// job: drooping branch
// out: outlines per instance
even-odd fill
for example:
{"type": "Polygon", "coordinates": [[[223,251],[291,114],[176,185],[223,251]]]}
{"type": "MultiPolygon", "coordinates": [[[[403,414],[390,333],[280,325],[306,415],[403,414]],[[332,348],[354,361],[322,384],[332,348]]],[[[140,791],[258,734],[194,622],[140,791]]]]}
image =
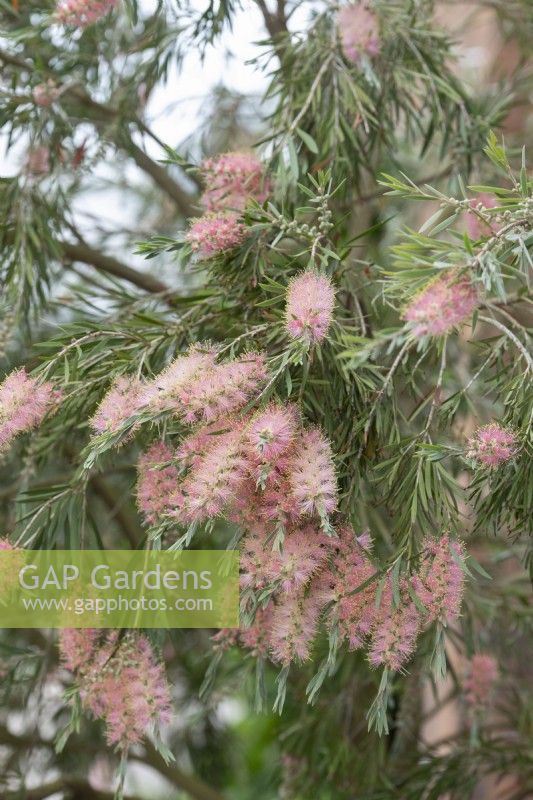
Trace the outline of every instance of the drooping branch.
{"type": "MultiPolygon", "coordinates": [[[[130,156],[141,170],[148,174],[159,187],[163,191],[172,199],[183,216],[191,216],[194,212],[194,196],[181,187],[169,174],[167,170],[151,158],[144,150],[134,143],[129,132],[124,124],[114,127],[118,134],[113,137],[109,123],[118,121],[119,117],[118,109],[93,100],[83,87],[78,84],[65,85],[61,95],[65,101],[70,100],[82,105],[86,113],[86,118],[99,128],[106,125],[106,134],[111,138],[116,146],[130,156]]],[[[6,64],[32,72],[34,71],[33,64],[24,59],[0,49],[0,60],[6,64]]],[[[128,121],[142,131],[149,134],[154,140],[158,140],[149,130],[146,125],[134,115],[128,121]]],[[[50,79],[56,78],[53,70],[43,70],[50,79]]]]}
{"type": "Polygon", "coordinates": [[[130,267],[122,262],[91,247],[83,241],[72,243],[64,240],[59,242],[59,246],[67,259],[84,263],[94,267],[99,270],[129,282],[149,293],[167,295],[171,294],[171,289],[160,280],[130,267]]]}

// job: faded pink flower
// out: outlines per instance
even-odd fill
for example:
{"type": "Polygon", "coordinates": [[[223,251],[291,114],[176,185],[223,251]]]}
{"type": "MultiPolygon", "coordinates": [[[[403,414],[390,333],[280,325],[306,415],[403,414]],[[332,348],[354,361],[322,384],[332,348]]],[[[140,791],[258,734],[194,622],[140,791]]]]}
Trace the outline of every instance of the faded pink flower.
{"type": "Polygon", "coordinates": [[[477,306],[479,302],[478,292],[469,279],[463,276],[459,276],[455,270],[450,270],[439,275],[419,292],[403,312],[403,319],[412,324],[413,328],[413,334],[418,337],[426,335],[436,336],[446,334],[469,317],[477,306]]]}
{"type": "Polygon", "coordinates": [[[51,169],[50,154],[49,148],[45,146],[35,146],[28,150],[26,158],[26,169],[28,173],[35,176],[44,175],[49,173],[51,169]]]}
{"type": "Polygon", "coordinates": [[[120,376],[114,382],[98,406],[90,422],[91,427],[99,434],[117,432],[125,422],[129,418],[143,406],[144,402],[143,394],[146,389],[138,378],[129,376],[120,376]]]}
{"type": "Polygon", "coordinates": [[[56,409],[61,397],[61,392],[55,389],[51,382],[39,383],[37,378],[27,375],[24,369],[18,369],[8,375],[0,386],[0,450],[10,443],[19,434],[27,432],[39,425],[48,412],[56,409]]]}
{"type": "Polygon", "coordinates": [[[262,355],[249,353],[229,362],[215,365],[198,376],[182,393],[183,410],[185,421],[189,423],[209,423],[238,411],[248,402],[255,393],[260,391],[267,378],[265,359],[262,355]]]}
{"type": "Polygon", "coordinates": [[[495,423],[491,423],[485,426],[478,428],[468,443],[467,457],[476,460],[479,465],[490,468],[494,468],[509,461],[517,454],[517,437],[514,432],[495,423]]]}
{"type": "Polygon", "coordinates": [[[273,460],[285,452],[293,443],[297,428],[299,415],[297,407],[292,404],[283,405],[272,403],[254,416],[247,431],[246,438],[252,452],[260,460],[266,462],[273,460]]]}
{"type": "Polygon", "coordinates": [[[337,13],[337,28],[341,41],[342,48],[345,58],[352,63],[358,63],[363,55],[375,56],[380,52],[381,44],[380,40],[379,21],[376,15],[371,9],[369,2],[355,2],[342,8],[337,13]]]}
{"type": "Polygon", "coordinates": [[[210,258],[234,249],[240,246],[245,241],[247,228],[237,213],[227,211],[223,213],[209,213],[195,220],[186,235],[186,241],[190,244],[192,251],[197,253],[202,258],[210,258]]]}
{"type": "Polygon", "coordinates": [[[232,504],[248,476],[247,470],[248,464],[243,455],[241,430],[237,430],[229,433],[213,437],[212,445],[184,481],[181,487],[181,491],[184,497],[183,507],[176,511],[177,518],[185,522],[200,521],[220,515],[226,508],[232,504]]]}
{"type": "Polygon", "coordinates": [[[84,28],[97,22],[105,17],[117,5],[117,0],[58,0],[55,11],[55,19],[60,23],[66,25],[80,28],[84,28]]]}
{"type": "Polygon", "coordinates": [[[389,583],[382,595],[381,604],[378,610],[378,618],[373,633],[369,653],[369,659],[372,666],[384,666],[394,671],[399,671],[414,651],[420,625],[420,615],[406,591],[402,591],[399,604],[395,607],[392,601],[392,591],[389,583]]]}
{"type": "Polygon", "coordinates": [[[262,204],[268,196],[271,189],[269,180],[265,176],[263,164],[253,153],[230,152],[203,161],[201,169],[205,189],[201,199],[203,205],[208,212],[226,210],[243,212],[249,197],[262,204]]]}
{"type": "Polygon", "coordinates": [[[269,585],[273,573],[277,576],[280,564],[279,554],[272,549],[272,543],[268,541],[266,536],[254,531],[245,537],[242,548],[241,557],[241,584],[242,588],[262,589],[269,585]]]}
{"type": "Polygon", "coordinates": [[[465,576],[459,562],[464,558],[464,546],[458,541],[451,542],[448,535],[444,535],[438,541],[428,537],[424,543],[424,557],[419,571],[412,579],[413,588],[427,610],[427,623],[439,620],[444,623],[447,618],[455,618],[459,615],[464,591],[465,576]]]}
{"type": "Polygon", "coordinates": [[[330,443],[318,429],[312,428],[301,433],[294,457],[290,460],[289,471],[289,476],[291,496],[295,502],[298,514],[309,515],[314,514],[322,518],[336,508],[337,498],[337,487],[330,443]]]}
{"type": "Polygon", "coordinates": [[[108,743],[124,750],[141,741],[152,728],[170,720],[170,693],[162,665],[155,657],[148,639],[142,634],[128,632],[120,640],[116,631],[105,632],[80,630],[74,632],[63,631],[60,640],[60,650],[63,663],[75,672],[79,684],[82,704],[96,719],[102,719],[105,723],[108,743]]]}
{"type": "Polygon", "coordinates": [[[312,270],[307,270],[290,281],[287,291],[286,318],[286,328],[291,337],[297,339],[302,339],[309,344],[319,342],[324,339],[332,321],[335,298],[334,288],[329,278],[312,270]]]}
{"type": "Polygon", "coordinates": [[[274,606],[271,602],[266,608],[257,610],[252,625],[240,631],[240,636],[241,642],[244,647],[249,650],[254,657],[269,657],[272,630],[274,606]]]}
{"type": "Polygon", "coordinates": [[[279,582],[281,592],[288,594],[297,591],[306,584],[324,565],[328,556],[328,542],[332,540],[325,541],[326,537],[310,525],[302,529],[292,531],[285,536],[281,552],[272,554],[266,568],[266,574],[270,582],[279,582]]]}
{"type": "MultiPolygon", "coordinates": [[[[467,232],[470,238],[474,240],[478,240],[483,236],[491,235],[497,231],[499,226],[492,221],[488,224],[472,211],[467,211],[465,220],[467,232]]],[[[498,199],[487,193],[480,193],[477,197],[473,198],[470,203],[471,208],[476,209],[480,206],[480,210],[494,208],[499,205],[498,199]]]]}
{"type": "Polygon", "coordinates": [[[339,552],[334,562],[334,569],[331,573],[331,581],[336,602],[332,611],[331,620],[338,619],[340,632],[346,637],[350,651],[363,647],[365,638],[371,633],[378,613],[375,602],[376,590],[376,582],[371,582],[364,588],[357,590],[375,575],[376,570],[369,558],[365,546],[367,540],[363,534],[362,543],[353,535],[353,531],[341,529],[337,543],[339,552]],[[348,532],[352,535],[348,541],[348,532]]]}
{"type": "Polygon", "coordinates": [[[193,346],[188,353],[177,357],[158,375],[144,387],[142,395],[143,403],[147,404],[152,410],[170,410],[174,409],[179,413],[183,412],[184,399],[188,396],[190,386],[200,379],[207,370],[214,366],[216,359],[216,351],[212,348],[201,349],[193,346]]]}
{"type": "Polygon", "coordinates": [[[495,658],[489,654],[474,654],[470,662],[468,673],[464,680],[463,686],[466,702],[472,707],[480,707],[486,705],[489,700],[494,685],[498,678],[499,671],[497,662],[495,658]]]}
{"type": "Polygon", "coordinates": [[[287,665],[294,661],[306,661],[310,656],[311,647],[317,631],[321,613],[327,599],[321,590],[313,591],[312,586],[308,592],[303,589],[285,596],[280,603],[275,606],[272,613],[272,626],[270,636],[270,643],[273,659],[283,665],[287,665]]]}
{"type": "Polygon", "coordinates": [[[75,672],[81,669],[85,669],[93,657],[100,636],[102,632],[96,629],[77,629],[65,628],[60,631],[59,638],[59,648],[61,661],[69,671],[75,672]]]}
{"type": "Polygon", "coordinates": [[[53,80],[49,79],[49,80],[34,87],[32,94],[35,104],[42,107],[48,107],[56,100],[59,95],[60,91],[53,80]]]}
{"type": "Polygon", "coordinates": [[[177,488],[179,475],[177,467],[172,464],[162,465],[172,460],[174,454],[170,447],[162,442],[156,442],[144,453],[140,457],[138,461],[137,503],[148,525],[155,525],[160,517],[171,508],[171,497],[177,488]]]}

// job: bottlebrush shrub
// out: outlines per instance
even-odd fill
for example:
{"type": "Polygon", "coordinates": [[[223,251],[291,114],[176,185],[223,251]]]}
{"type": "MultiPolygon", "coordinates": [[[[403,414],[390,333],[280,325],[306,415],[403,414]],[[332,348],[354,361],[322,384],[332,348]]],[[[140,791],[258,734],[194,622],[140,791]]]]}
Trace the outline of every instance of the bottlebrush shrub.
{"type": "Polygon", "coordinates": [[[170,719],[170,693],[163,666],[156,658],[148,639],[142,634],[128,632],[122,635],[116,631],[104,632],[93,629],[63,629],[60,635],[60,653],[63,664],[74,673],[78,684],[82,705],[94,718],[104,721],[108,743],[126,752],[131,746],[140,742],[150,732],[170,719]]]}
{"type": "MultiPolygon", "coordinates": [[[[227,731],[217,703],[225,690],[246,698],[252,673],[257,704],[284,712],[282,719],[261,724],[261,754],[283,746],[302,762],[293,795],[347,800],[355,791],[372,800],[417,800],[480,794],[475,777],[499,766],[529,789],[527,715],[510,707],[513,735],[467,740],[461,731],[445,750],[426,735],[436,716],[422,705],[423,687],[443,676],[449,653],[499,637],[497,652],[522,655],[530,626],[530,590],[519,564],[531,564],[530,519],[533,478],[530,326],[533,207],[531,178],[514,116],[508,153],[493,130],[504,121],[512,96],[523,97],[528,75],[473,88],[463,80],[454,41],[436,20],[434,2],[315,3],[309,13],[291,15],[292,3],[255,3],[268,28],[257,54],[266,84],[267,103],[220,88],[198,103],[202,120],[180,153],[160,146],[150,97],[173,68],[181,74],[170,86],[180,104],[188,50],[216,47],[239,13],[239,4],[158,3],[148,9],[133,0],[116,8],[116,26],[78,29],[80,6],[70,5],[74,25],[50,26],[50,17],[33,3],[6,4],[0,106],[8,146],[25,141],[46,147],[53,169],[40,181],[26,170],[3,180],[0,202],[1,341],[5,373],[26,360],[36,380],[23,405],[31,410],[42,384],[63,389],[62,399],[40,428],[41,411],[17,426],[21,445],[2,455],[0,511],[5,536],[26,547],[239,547],[242,558],[242,629],[218,634],[204,689],[217,686],[211,705],[189,696],[205,673],[210,637],[200,632],[168,632],[184,712],[164,735],[184,766],[204,765],[224,796],[279,795],[272,770],[236,787],[244,762],[257,764],[253,720],[227,731]],[[489,469],[473,457],[465,470],[471,430],[493,420],[516,436],[511,460],[489,469]],[[94,203],[85,215],[87,193],[100,188],[102,174],[121,190],[120,226],[94,203]],[[31,88],[51,80],[62,92],[48,108],[36,103],[31,88]],[[265,166],[230,150],[261,137],[265,166]],[[83,171],[59,154],[70,151],[89,135],[83,171]],[[471,214],[487,225],[479,237],[464,235],[471,214]],[[393,739],[379,743],[375,734],[393,726],[393,739]],[[472,553],[495,575],[490,583],[472,553]]],[[[152,716],[138,672],[116,686],[113,671],[75,668],[88,712],[101,717],[114,741],[125,744],[131,709],[128,682],[137,688],[143,725],[130,724],[135,740],[152,716]],[[116,688],[120,718],[110,716],[116,688]]],[[[39,718],[41,680],[31,682],[25,721],[9,719],[21,696],[5,701],[6,755],[14,792],[29,760],[11,749],[19,731],[57,732],[60,721],[39,718]]],[[[72,760],[103,753],[99,742],[68,742],[64,758],[53,755],[48,740],[38,747],[45,774],[62,775],[72,760]]],[[[530,2],[497,3],[508,36],[522,32],[529,51],[530,2]]],[[[47,665],[47,634],[3,633],[15,652],[47,665]]],[[[89,668],[121,636],[100,634],[84,653],[89,668]]],[[[149,657],[129,643],[124,652],[135,669],[149,657]]],[[[158,767],[156,755],[138,742],[132,753],[158,767]]],[[[23,412],[8,399],[8,422],[23,412]]]]}

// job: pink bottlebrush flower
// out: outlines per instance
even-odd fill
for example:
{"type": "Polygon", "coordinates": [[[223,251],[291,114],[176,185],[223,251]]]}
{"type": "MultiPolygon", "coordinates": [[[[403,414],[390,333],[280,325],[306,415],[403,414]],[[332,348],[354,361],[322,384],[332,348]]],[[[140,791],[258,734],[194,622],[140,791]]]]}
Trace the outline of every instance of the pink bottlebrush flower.
{"type": "Polygon", "coordinates": [[[70,633],[63,632],[60,645],[63,663],[73,670],[80,686],[80,694],[83,707],[105,723],[108,743],[124,751],[132,745],[140,742],[150,729],[168,721],[170,717],[170,693],[162,665],[155,657],[148,639],[142,634],[127,633],[119,640],[116,631],[107,632],[103,637],[99,631],[78,630],[70,633]]]}
{"type": "Polygon", "coordinates": [[[318,532],[310,525],[300,530],[290,531],[285,537],[282,548],[280,553],[274,553],[266,567],[266,573],[270,582],[280,581],[280,590],[286,595],[297,591],[308,583],[312,576],[316,574],[324,565],[328,556],[328,544],[331,539],[318,532]]]}
{"type": "Polygon", "coordinates": [[[245,241],[247,228],[237,213],[230,212],[222,213],[209,213],[195,220],[186,235],[186,241],[190,244],[192,251],[197,253],[200,258],[210,258],[232,250],[240,246],[245,241]]]}
{"type": "Polygon", "coordinates": [[[297,513],[304,515],[316,515],[322,517],[336,509],[337,497],[337,487],[330,443],[318,429],[308,429],[301,434],[295,454],[291,460],[288,470],[291,495],[296,505],[297,513]]]}
{"type": "Polygon", "coordinates": [[[495,658],[489,654],[475,654],[470,661],[468,673],[463,682],[463,686],[466,702],[472,707],[480,707],[486,705],[489,700],[494,685],[498,678],[499,671],[497,662],[495,658]]]}
{"type": "Polygon", "coordinates": [[[254,620],[251,626],[240,631],[240,638],[242,646],[249,650],[254,657],[268,657],[270,650],[270,646],[272,630],[274,605],[271,602],[266,608],[257,610],[254,620]]]}
{"type": "Polygon", "coordinates": [[[190,385],[202,378],[206,371],[214,366],[216,359],[216,351],[212,348],[201,349],[193,346],[188,353],[180,355],[175,359],[158,375],[143,388],[143,402],[155,411],[175,409],[178,413],[183,411],[184,398],[189,390],[190,385]]]}
{"type": "Polygon", "coordinates": [[[90,421],[90,425],[97,434],[117,432],[125,421],[137,412],[144,405],[144,394],[145,388],[138,378],[127,376],[122,376],[117,378],[101,401],[90,421]]]}
{"type": "MultiPolygon", "coordinates": [[[[492,222],[486,223],[477,215],[472,211],[467,211],[465,220],[467,232],[471,239],[477,240],[484,236],[490,235],[498,231],[498,226],[492,222]]],[[[477,197],[472,199],[470,203],[471,208],[475,209],[481,206],[480,210],[494,208],[499,205],[497,198],[487,193],[480,193],[477,197]]]]}
{"type": "Polygon", "coordinates": [[[265,201],[271,190],[270,181],[265,177],[263,163],[252,153],[229,152],[207,160],[202,163],[201,170],[205,188],[201,200],[204,207],[208,212],[227,210],[242,212],[246,205],[248,199],[252,198],[261,204],[265,201]]]}
{"type": "Polygon", "coordinates": [[[105,17],[116,5],[116,0],[58,0],[55,11],[55,18],[59,23],[70,26],[80,28],[85,28],[97,22],[105,17]]]}
{"type": "Polygon", "coordinates": [[[29,149],[26,156],[26,169],[28,173],[35,176],[46,175],[51,171],[50,152],[49,148],[45,146],[36,146],[29,149]]]}
{"type": "Polygon", "coordinates": [[[321,613],[327,600],[325,593],[319,589],[314,592],[312,584],[309,591],[301,590],[285,596],[281,602],[273,608],[272,617],[272,626],[270,636],[270,643],[273,659],[283,665],[287,665],[294,661],[306,661],[310,656],[311,647],[317,631],[321,613]]]}
{"type": "Polygon", "coordinates": [[[286,316],[286,328],[290,336],[295,339],[302,339],[310,344],[322,341],[327,333],[332,321],[335,298],[335,290],[329,278],[312,270],[307,270],[290,281],[287,291],[286,316]]]}
{"type": "Polygon", "coordinates": [[[138,461],[137,504],[148,525],[155,525],[161,516],[171,509],[171,499],[178,486],[179,475],[178,470],[173,464],[161,465],[172,460],[174,452],[164,442],[156,442],[144,453],[140,457],[138,461]]]}
{"type": "Polygon", "coordinates": [[[403,318],[413,326],[413,334],[418,337],[427,335],[436,336],[446,334],[472,314],[479,302],[479,294],[468,278],[458,275],[454,269],[440,275],[421,290],[403,312],[403,318]]]}
{"type": "Polygon", "coordinates": [[[413,588],[427,610],[427,624],[439,620],[444,623],[447,618],[456,618],[459,614],[464,591],[465,575],[458,561],[464,558],[464,548],[460,542],[451,542],[447,534],[437,541],[429,538],[424,543],[424,557],[419,571],[412,579],[413,588]]]}
{"type": "Polygon", "coordinates": [[[65,628],[60,631],[59,638],[59,649],[61,662],[65,665],[66,668],[73,672],[86,668],[92,660],[101,632],[95,629],[77,629],[65,628]]]}
{"type": "Polygon", "coordinates": [[[384,666],[394,671],[399,671],[403,665],[409,658],[414,650],[420,626],[420,614],[406,591],[401,591],[400,603],[395,607],[392,601],[392,590],[389,582],[382,595],[380,607],[377,611],[377,618],[373,632],[369,653],[369,659],[372,666],[384,666]]]}
{"type": "Polygon", "coordinates": [[[220,515],[227,507],[232,505],[248,475],[248,463],[243,455],[242,432],[238,429],[229,433],[213,437],[212,445],[191,471],[183,483],[181,488],[184,498],[183,508],[176,511],[177,517],[185,522],[199,521],[220,515]]]}
{"type": "Polygon", "coordinates": [[[261,354],[249,353],[233,361],[215,365],[202,374],[182,392],[185,421],[189,423],[209,423],[237,412],[246,404],[255,393],[260,391],[267,378],[265,359],[261,354]]]}
{"type": "Polygon", "coordinates": [[[52,383],[48,382],[39,384],[38,379],[27,375],[24,369],[18,369],[8,375],[0,386],[0,450],[8,444],[19,434],[27,432],[39,425],[47,414],[56,409],[61,397],[61,392],[55,389],[52,383]]]}
{"type": "Polygon", "coordinates": [[[264,589],[272,581],[272,575],[278,576],[280,565],[279,554],[272,549],[272,545],[263,531],[259,532],[255,530],[246,536],[243,542],[240,562],[241,566],[241,584],[242,588],[264,589]]]}
{"type": "Polygon", "coordinates": [[[380,52],[381,46],[379,26],[379,21],[376,15],[371,9],[368,3],[363,1],[350,4],[340,9],[337,16],[337,29],[340,36],[343,53],[346,59],[353,63],[358,63],[363,55],[375,56],[380,52]]]}
{"type": "Polygon", "coordinates": [[[517,437],[514,432],[495,423],[491,423],[485,426],[478,428],[468,443],[467,457],[475,460],[480,465],[490,468],[494,468],[509,461],[517,454],[517,437]]]}
{"type": "Polygon", "coordinates": [[[247,431],[246,438],[253,454],[262,462],[269,462],[287,451],[293,442],[296,432],[299,415],[297,407],[291,404],[285,405],[272,403],[254,416],[247,431]]]}
{"type": "Polygon", "coordinates": [[[50,79],[48,81],[39,84],[34,87],[32,94],[33,99],[36,105],[43,107],[48,107],[56,100],[60,93],[60,91],[54,81],[50,79]]]}
{"type": "MultiPolygon", "coordinates": [[[[376,583],[371,581],[364,589],[357,590],[375,575],[376,570],[367,555],[367,550],[356,541],[348,551],[344,545],[339,548],[339,553],[334,562],[334,569],[331,573],[332,586],[336,600],[331,619],[338,619],[340,631],[348,641],[349,650],[354,650],[363,646],[365,638],[371,633],[378,614],[378,610],[375,603],[376,583]]],[[[343,536],[341,531],[340,536],[342,542],[343,536]]]]}

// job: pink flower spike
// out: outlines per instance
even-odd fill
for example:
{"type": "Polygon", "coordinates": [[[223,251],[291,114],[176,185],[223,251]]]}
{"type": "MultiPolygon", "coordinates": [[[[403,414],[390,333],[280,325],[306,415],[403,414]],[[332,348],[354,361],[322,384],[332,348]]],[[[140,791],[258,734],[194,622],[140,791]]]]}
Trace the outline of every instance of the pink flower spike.
{"type": "Polygon", "coordinates": [[[340,36],[343,53],[346,59],[353,63],[358,63],[364,54],[372,57],[379,54],[381,46],[378,16],[370,8],[368,3],[364,1],[353,3],[340,9],[337,15],[337,28],[340,36]]]}
{"type": "Polygon", "coordinates": [[[143,402],[155,411],[174,410],[178,413],[183,412],[183,404],[191,385],[200,378],[208,370],[214,366],[216,358],[216,351],[212,348],[203,349],[192,347],[189,352],[174,359],[164,370],[145,386],[142,395],[143,402]]]}
{"type": "Polygon", "coordinates": [[[231,251],[243,244],[247,229],[237,213],[231,212],[211,213],[203,216],[194,221],[186,235],[186,241],[190,244],[192,251],[197,253],[200,258],[210,258],[231,251]]]}
{"type": "Polygon", "coordinates": [[[390,582],[382,596],[380,607],[378,611],[378,619],[375,626],[369,652],[369,659],[372,666],[384,666],[394,671],[399,671],[412,654],[414,650],[419,631],[420,621],[420,615],[415,605],[405,590],[401,591],[400,603],[395,608],[392,602],[390,582]]]}
{"type": "Polygon", "coordinates": [[[59,648],[61,661],[67,669],[74,672],[88,664],[91,660],[98,642],[100,632],[95,629],[73,629],[67,628],[61,630],[59,636],[59,648]]]}
{"type": "Polygon", "coordinates": [[[272,616],[272,627],[270,637],[270,642],[273,659],[283,665],[287,665],[294,661],[304,662],[310,657],[311,647],[316,634],[322,610],[327,600],[326,595],[319,590],[314,592],[312,588],[307,595],[303,590],[285,596],[281,603],[275,606],[272,616]]]}
{"type": "Polygon", "coordinates": [[[287,451],[294,439],[298,422],[299,413],[296,406],[271,403],[262,411],[258,412],[252,420],[246,436],[247,441],[253,454],[261,461],[266,462],[271,461],[287,451]]]}
{"type": "Polygon", "coordinates": [[[332,321],[335,298],[335,293],[333,285],[328,277],[311,270],[307,270],[296,277],[290,282],[287,291],[286,318],[286,328],[290,336],[295,339],[301,339],[310,344],[322,341],[327,333],[332,321]]]}
{"type": "Polygon", "coordinates": [[[444,535],[438,540],[428,538],[424,543],[424,558],[419,571],[412,579],[413,589],[427,610],[426,622],[430,623],[438,620],[445,624],[447,620],[455,618],[459,616],[464,590],[465,576],[459,562],[464,558],[464,546],[458,541],[451,542],[448,535],[444,535]]]}
{"type": "Polygon", "coordinates": [[[90,421],[90,425],[97,434],[118,432],[124,422],[144,405],[143,393],[144,387],[140,380],[134,377],[122,376],[115,380],[113,384],[101,401],[90,421]]]}
{"type": "Polygon", "coordinates": [[[517,435],[511,430],[494,423],[478,428],[468,443],[467,457],[476,461],[481,466],[493,469],[511,460],[517,454],[517,435]]]}
{"type": "Polygon", "coordinates": [[[206,450],[205,454],[193,468],[183,483],[181,488],[184,498],[183,508],[177,512],[177,518],[184,522],[199,521],[220,515],[228,506],[232,505],[248,476],[247,463],[242,451],[241,432],[237,427],[236,431],[212,437],[211,447],[206,450]]]}
{"type": "Polygon", "coordinates": [[[337,487],[330,443],[318,429],[310,429],[301,434],[295,454],[290,462],[288,468],[291,495],[296,505],[297,512],[301,515],[316,515],[321,518],[335,510],[337,501],[337,487]]]}
{"type": "Polygon", "coordinates": [[[197,377],[181,395],[184,419],[189,423],[211,423],[239,411],[251,398],[254,394],[259,392],[268,379],[264,355],[248,353],[230,362],[217,364],[197,377]]]}
{"type": "Polygon", "coordinates": [[[0,385],[0,451],[7,445],[19,434],[27,432],[38,426],[43,420],[46,414],[56,409],[61,397],[61,392],[55,389],[51,382],[39,383],[37,378],[28,376],[22,368],[8,375],[0,385]]]}
{"type": "Polygon", "coordinates": [[[458,276],[455,270],[450,270],[438,276],[421,290],[403,312],[403,319],[411,324],[413,333],[416,337],[428,335],[437,336],[448,333],[455,327],[466,320],[476,308],[479,302],[478,292],[467,278],[458,276]]]}
{"type": "Polygon", "coordinates": [[[472,707],[482,707],[488,703],[494,685],[498,678],[499,673],[496,659],[489,654],[475,654],[470,661],[468,673],[464,681],[463,686],[466,702],[472,707]]]}
{"type": "Polygon", "coordinates": [[[148,525],[155,525],[161,516],[173,508],[172,498],[178,487],[179,474],[177,468],[173,464],[161,465],[172,460],[173,452],[164,442],[156,442],[144,453],[140,457],[138,461],[137,504],[148,525]]]}
{"type": "Polygon", "coordinates": [[[62,662],[75,673],[79,684],[82,706],[96,718],[105,721],[108,744],[117,745],[120,750],[125,751],[132,745],[140,742],[151,729],[169,721],[171,704],[170,693],[162,665],[155,657],[148,639],[144,635],[127,632],[120,641],[116,631],[103,632],[94,630],[67,630],[62,632],[60,644],[62,662]]]}
{"type": "Polygon", "coordinates": [[[89,26],[104,18],[117,4],[117,0],[58,0],[55,11],[55,18],[57,22],[71,27],[84,28],[89,26]]]}
{"type": "Polygon", "coordinates": [[[265,177],[264,168],[260,160],[252,153],[229,152],[204,161],[201,168],[205,189],[201,199],[204,207],[208,212],[227,210],[242,212],[249,198],[253,198],[259,203],[264,203],[271,190],[270,181],[265,177]]]}

